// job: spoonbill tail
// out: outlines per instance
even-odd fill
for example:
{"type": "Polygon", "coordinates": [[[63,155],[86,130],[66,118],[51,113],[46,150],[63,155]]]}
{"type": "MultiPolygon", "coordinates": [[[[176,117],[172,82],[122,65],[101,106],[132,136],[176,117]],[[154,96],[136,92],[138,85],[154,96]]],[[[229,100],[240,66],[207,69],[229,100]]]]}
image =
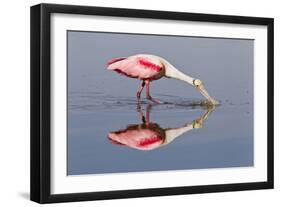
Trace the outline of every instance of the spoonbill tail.
{"type": "Polygon", "coordinates": [[[143,89],[146,85],[146,98],[156,103],[162,103],[157,100],[152,98],[150,94],[150,82],[162,78],[162,77],[173,78],[183,81],[193,86],[207,99],[207,103],[212,105],[216,105],[219,103],[215,99],[211,97],[205,88],[202,81],[185,74],[177,69],[173,65],[163,58],[158,56],[145,54],[132,55],[134,56],[115,58],[109,61],[107,65],[108,65],[107,70],[113,70],[119,73],[128,77],[142,80],[141,85],[137,92],[137,99],[139,100],[143,89]]]}

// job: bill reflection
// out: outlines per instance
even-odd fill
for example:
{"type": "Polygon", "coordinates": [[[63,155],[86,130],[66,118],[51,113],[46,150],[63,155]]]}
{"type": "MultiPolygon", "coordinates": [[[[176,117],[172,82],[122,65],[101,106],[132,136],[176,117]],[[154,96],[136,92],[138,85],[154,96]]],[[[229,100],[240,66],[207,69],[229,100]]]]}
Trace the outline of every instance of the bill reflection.
{"type": "Polygon", "coordinates": [[[150,122],[150,113],[152,106],[151,104],[148,104],[146,108],[146,114],[145,116],[139,104],[137,110],[143,123],[137,124],[128,124],[127,128],[112,132],[108,133],[108,138],[112,144],[120,145],[125,146],[139,150],[152,150],[170,143],[178,137],[187,132],[194,129],[199,129],[203,127],[203,124],[214,110],[215,106],[208,107],[205,109],[205,113],[196,119],[181,126],[176,128],[162,128],[158,123],[150,122]]]}

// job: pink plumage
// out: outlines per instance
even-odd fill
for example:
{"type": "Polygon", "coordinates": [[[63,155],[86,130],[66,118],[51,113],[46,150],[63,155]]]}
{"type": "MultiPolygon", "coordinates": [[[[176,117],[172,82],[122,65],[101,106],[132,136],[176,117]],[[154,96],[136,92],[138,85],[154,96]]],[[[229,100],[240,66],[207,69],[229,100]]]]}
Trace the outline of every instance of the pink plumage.
{"type": "Polygon", "coordinates": [[[194,78],[185,74],[174,67],[174,66],[164,59],[158,56],[145,54],[139,54],[128,57],[115,58],[109,61],[107,65],[108,65],[107,69],[115,71],[120,74],[124,75],[128,77],[142,80],[142,83],[137,92],[137,99],[139,100],[143,89],[146,85],[146,95],[147,99],[152,101],[155,103],[161,103],[161,102],[152,98],[150,94],[150,81],[157,80],[163,77],[173,78],[184,81],[193,86],[198,90],[199,90],[202,95],[207,98],[209,103],[213,105],[220,104],[213,98],[212,98],[206,90],[201,80],[194,78]]]}
{"type": "Polygon", "coordinates": [[[146,86],[146,95],[148,99],[156,103],[161,103],[150,96],[149,89],[150,82],[161,78],[165,75],[165,68],[159,57],[151,55],[145,55],[139,54],[141,55],[136,55],[125,58],[126,57],[115,58],[109,61],[108,60],[107,67],[108,70],[112,70],[122,75],[124,75],[128,77],[133,78],[139,79],[143,81],[137,93],[137,97],[139,101],[139,99],[144,86],[146,86]]]}
{"type": "Polygon", "coordinates": [[[163,66],[161,62],[157,59],[147,55],[134,55],[136,56],[131,56],[127,58],[115,58],[109,61],[108,64],[108,70],[113,70],[119,73],[127,76],[133,78],[135,78],[143,80],[155,80],[161,78],[164,74],[163,66]]]}
{"type": "MultiPolygon", "coordinates": [[[[165,138],[162,136],[165,135],[158,132],[160,131],[155,129],[151,126],[150,128],[149,124],[146,128],[144,125],[134,125],[127,128],[127,129],[116,132],[112,132],[108,134],[108,137],[113,144],[122,145],[141,150],[151,150],[156,148],[162,145],[164,141],[165,138]]],[[[156,124],[152,124],[153,126],[156,124]]]]}

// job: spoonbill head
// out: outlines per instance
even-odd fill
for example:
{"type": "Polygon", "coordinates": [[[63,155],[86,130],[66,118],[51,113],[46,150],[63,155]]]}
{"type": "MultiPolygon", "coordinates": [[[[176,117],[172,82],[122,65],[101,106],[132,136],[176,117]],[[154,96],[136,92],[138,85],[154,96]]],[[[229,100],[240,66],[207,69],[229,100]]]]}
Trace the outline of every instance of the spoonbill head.
{"type": "Polygon", "coordinates": [[[142,81],[141,85],[137,92],[137,98],[139,101],[141,94],[142,90],[146,87],[146,98],[156,103],[162,103],[157,100],[152,98],[150,94],[150,82],[159,79],[163,77],[172,78],[183,81],[191,85],[197,89],[207,100],[207,104],[211,105],[215,105],[220,104],[212,97],[211,97],[205,88],[203,83],[200,79],[194,78],[182,72],[175,67],[169,62],[163,58],[155,55],[145,54],[138,54],[133,56],[125,57],[115,58],[109,61],[107,65],[108,65],[107,69],[115,71],[120,74],[124,75],[128,77],[138,79],[142,81]]]}

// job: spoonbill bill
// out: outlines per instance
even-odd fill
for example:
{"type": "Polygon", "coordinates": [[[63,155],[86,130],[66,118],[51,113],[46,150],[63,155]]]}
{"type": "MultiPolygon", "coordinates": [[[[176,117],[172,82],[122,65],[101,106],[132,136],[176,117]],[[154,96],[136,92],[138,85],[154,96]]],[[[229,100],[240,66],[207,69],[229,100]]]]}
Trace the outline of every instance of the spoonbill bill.
{"type": "Polygon", "coordinates": [[[115,71],[119,73],[128,77],[133,78],[140,79],[142,82],[137,92],[137,99],[140,100],[141,93],[146,85],[146,98],[151,101],[155,103],[162,103],[157,100],[152,98],[150,94],[150,82],[159,79],[163,77],[172,78],[183,81],[195,87],[207,100],[207,104],[212,105],[217,105],[218,101],[211,97],[205,88],[203,82],[198,79],[185,74],[173,66],[173,65],[163,58],[158,56],[147,54],[138,54],[133,56],[125,57],[115,58],[111,60],[107,63],[107,69],[115,71]]]}

